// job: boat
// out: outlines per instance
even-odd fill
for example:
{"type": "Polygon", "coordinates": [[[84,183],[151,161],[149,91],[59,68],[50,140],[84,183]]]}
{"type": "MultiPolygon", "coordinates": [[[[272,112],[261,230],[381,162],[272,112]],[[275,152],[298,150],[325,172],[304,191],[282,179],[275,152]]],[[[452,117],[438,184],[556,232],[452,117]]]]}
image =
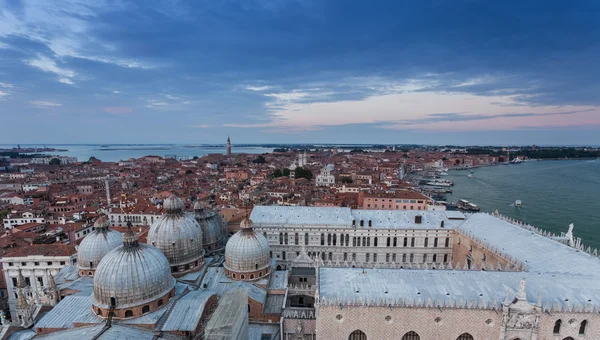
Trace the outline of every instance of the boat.
{"type": "Polygon", "coordinates": [[[473,178],[472,174],[470,174],[469,173],[468,178],[472,179],[470,178],[473,178]]]}
{"type": "Polygon", "coordinates": [[[439,175],[442,176],[447,176],[450,175],[446,172],[440,172],[439,175]]]}
{"type": "Polygon", "coordinates": [[[522,201],[520,200],[516,200],[514,204],[515,207],[521,207],[522,205],[522,201]]]}

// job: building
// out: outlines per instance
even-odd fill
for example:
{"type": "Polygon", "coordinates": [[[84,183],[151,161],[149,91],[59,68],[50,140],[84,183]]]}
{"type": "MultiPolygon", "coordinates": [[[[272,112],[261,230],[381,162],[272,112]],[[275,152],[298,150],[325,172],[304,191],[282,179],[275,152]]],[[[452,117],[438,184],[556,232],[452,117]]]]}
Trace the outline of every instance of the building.
{"type": "Polygon", "coordinates": [[[52,279],[64,266],[77,264],[77,256],[75,247],[71,245],[53,244],[35,244],[25,247],[21,247],[12,252],[6,254],[1,259],[4,277],[7,285],[8,295],[8,303],[13,320],[22,315],[18,312],[19,294],[19,275],[23,278],[22,292],[26,299],[40,303],[49,303],[56,296],[52,296],[48,290],[52,282],[52,279]]]}
{"type": "Polygon", "coordinates": [[[77,163],[77,157],[65,156],[49,156],[47,157],[35,157],[30,159],[29,164],[36,164],[49,165],[52,160],[53,159],[57,159],[59,160],[61,165],[72,164],[77,163]]]}
{"type": "Polygon", "coordinates": [[[36,215],[31,212],[23,212],[20,217],[14,216],[13,214],[9,214],[3,219],[4,229],[11,229],[17,226],[30,223],[35,223],[42,224],[47,222],[44,217],[36,215]]]}
{"type": "Polygon", "coordinates": [[[230,137],[228,136],[226,148],[226,154],[227,156],[231,156],[231,144],[230,137]]]}
{"type": "Polygon", "coordinates": [[[316,177],[316,185],[319,186],[328,186],[326,187],[333,186],[335,183],[335,176],[331,174],[332,169],[333,167],[332,165],[328,165],[320,170],[320,172],[316,177]]]}
{"type": "Polygon", "coordinates": [[[453,227],[465,221],[465,215],[456,212],[434,211],[358,210],[347,208],[255,206],[250,217],[254,222],[254,230],[264,235],[269,242],[272,258],[277,262],[277,268],[286,269],[303,248],[312,259],[320,259],[327,265],[364,267],[397,266],[406,266],[410,264],[446,265],[453,261],[452,244],[456,234],[453,227]]]}
{"type": "Polygon", "coordinates": [[[427,210],[427,207],[429,199],[428,197],[418,192],[406,190],[397,190],[392,193],[374,193],[363,191],[359,191],[358,201],[358,205],[363,209],[394,210],[427,210]]]}

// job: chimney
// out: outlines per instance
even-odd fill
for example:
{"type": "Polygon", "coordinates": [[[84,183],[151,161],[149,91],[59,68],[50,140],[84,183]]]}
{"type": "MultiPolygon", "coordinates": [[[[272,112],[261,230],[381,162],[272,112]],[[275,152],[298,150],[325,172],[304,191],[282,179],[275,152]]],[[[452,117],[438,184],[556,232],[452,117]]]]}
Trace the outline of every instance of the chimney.
{"type": "Polygon", "coordinates": [[[416,215],[415,218],[415,224],[421,224],[422,222],[422,215],[416,215]]]}

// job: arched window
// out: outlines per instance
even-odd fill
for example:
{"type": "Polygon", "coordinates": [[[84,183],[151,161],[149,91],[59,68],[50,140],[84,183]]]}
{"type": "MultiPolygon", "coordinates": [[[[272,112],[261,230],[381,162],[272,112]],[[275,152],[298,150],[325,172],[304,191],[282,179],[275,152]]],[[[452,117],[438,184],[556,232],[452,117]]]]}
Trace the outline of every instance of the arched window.
{"type": "Polygon", "coordinates": [[[434,239],[434,247],[438,247],[438,239],[436,236],[434,239]]]}
{"type": "Polygon", "coordinates": [[[560,319],[556,321],[554,325],[553,332],[555,334],[559,334],[560,332],[562,321],[561,319],[560,319]]]}
{"type": "Polygon", "coordinates": [[[378,245],[378,237],[374,237],[374,246],[377,247],[378,245]]]}
{"type": "Polygon", "coordinates": [[[370,219],[368,222],[368,226],[371,227],[372,227],[372,222],[370,219]]]}
{"type": "Polygon", "coordinates": [[[283,244],[283,233],[279,233],[279,244],[283,244]]]}
{"type": "Polygon", "coordinates": [[[254,274],[250,274],[250,279],[254,279],[254,274]]]}
{"type": "Polygon", "coordinates": [[[404,247],[407,247],[407,239],[408,241],[407,237],[404,237],[403,244],[404,247]]]}
{"type": "Polygon", "coordinates": [[[232,278],[235,279],[236,279],[236,274],[234,274],[236,273],[232,274],[232,278]]]}
{"type": "Polygon", "coordinates": [[[464,333],[460,335],[457,339],[458,340],[474,340],[473,336],[468,333],[464,333]]]}
{"type": "Polygon", "coordinates": [[[240,277],[242,281],[243,280],[245,279],[245,275],[243,274],[242,273],[240,277]]]}
{"type": "Polygon", "coordinates": [[[332,239],[331,234],[328,234],[327,239],[327,244],[330,245],[331,245],[331,241],[332,239]]]}
{"type": "Polygon", "coordinates": [[[337,234],[333,234],[333,238],[332,242],[335,247],[337,243],[337,234]]]}
{"type": "Polygon", "coordinates": [[[367,340],[367,337],[365,333],[360,330],[355,330],[349,335],[348,340],[367,340]]]}
{"type": "Polygon", "coordinates": [[[132,310],[128,310],[126,311],[125,312],[125,317],[131,317],[133,316],[133,312],[132,310]]]}
{"type": "Polygon", "coordinates": [[[588,320],[585,320],[581,322],[579,330],[579,335],[584,335],[586,331],[587,321],[588,320]]]}
{"type": "Polygon", "coordinates": [[[288,242],[288,234],[287,231],[284,235],[284,244],[286,244],[287,246],[288,242]]]}
{"type": "Polygon", "coordinates": [[[361,227],[364,226],[364,220],[362,220],[361,219],[360,224],[361,227]]]}
{"type": "Polygon", "coordinates": [[[143,305],[142,312],[142,313],[146,313],[150,311],[150,309],[149,305],[145,305],[144,307],[143,305]]]}
{"type": "Polygon", "coordinates": [[[356,220],[352,220],[352,226],[356,226],[356,220]]]}
{"type": "Polygon", "coordinates": [[[308,233],[305,233],[304,238],[304,244],[307,245],[309,244],[309,238],[308,233]]]}
{"type": "Polygon", "coordinates": [[[391,242],[391,238],[389,237],[387,237],[386,246],[389,247],[390,247],[391,242]]]}
{"type": "Polygon", "coordinates": [[[163,305],[163,301],[161,298],[159,301],[158,299],[157,306],[159,306],[159,307],[163,305]]]}
{"type": "Polygon", "coordinates": [[[295,238],[294,236],[295,240],[295,245],[298,245],[299,243],[299,237],[298,233],[295,233],[295,238]]]}
{"type": "Polygon", "coordinates": [[[393,240],[393,247],[396,247],[397,245],[397,237],[394,237],[393,240]]]}
{"type": "Polygon", "coordinates": [[[97,310],[97,314],[98,316],[102,316],[102,311],[99,307],[97,310]]]}
{"type": "Polygon", "coordinates": [[[411,239],[411,247],[414,247],[415,245],[415,239],[413,236],[411,239]]]}
{"type": "Polygon", "coordinates": [[[429,238],[425,237],[424,242],[424,247],[428,247],[428,239],[429,238]]]}
{"type": "Polygon", "coordinates": [[[258,268],[258,264],[255,264],[255,270],[259,269],[258,268]]]}
{"type": "Polygon", "coordinates": [[[413,331],[411,331],[405,334],[404,335],[401,340],[420,340],[420,336],[415,332],[413,331]]]}
{"type": "Polygon", "coordinates": [[[575,340],[571,337],[567,337],[562,340],[575,340]]]}
{"type": "Polygon", "coordinates": [[[347,233],[345,237],[346,237],[346,246],[349,246],[349,236],[347,233]]]}
{"type": "Polygon", "coordinates": [[[325,237],[323,233],[321,235],[321,245],[325,245],[325,237]]]}

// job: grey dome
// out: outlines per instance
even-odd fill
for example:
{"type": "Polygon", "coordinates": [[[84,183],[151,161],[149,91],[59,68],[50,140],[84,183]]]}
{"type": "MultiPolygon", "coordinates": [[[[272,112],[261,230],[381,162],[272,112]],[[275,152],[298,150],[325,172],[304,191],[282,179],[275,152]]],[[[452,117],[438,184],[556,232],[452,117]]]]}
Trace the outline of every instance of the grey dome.
{"type": "Polygon", "coordinates": [[[108,229],[108,220],[103,217],[99,217],[94,224],[95,230],[86,236],[78,247],[78,268],[81,270],[94,270],[98,265],[101,259],[110,251],[122,245],[122,234],[116,231],[108,229]]]}
{"type": "Polygon", "coordinates": [[[247,228],[239,231],[228,240],[225,250],[225,266],[228,270],[236,272],[251,272],[269,267],[271,266],[270,255],[270,248],[268,240],[261,234],[257,233],[251,228],[247,228]]]}
{"type": "Polygon", "coordinates": [[[195,219],[201,227],[203,239],[203,245],[205,246],[219,242],[223,238],[222,224],[220,216],[216,212],[204,209],[198,200],[194,205],[194,209],[195,211],[194,215],[195,219]]]}
{"type": "Polygon", "coordinates": [[[167,209],[167,213],[154,221],[150,228],[147,238],[147,243],[151,244],[162,251],[167,258],[171,266],[180,266],[189,264],[202,259],[204,255],[202,239],[202,229],[191,214],[183,212],[183,201],[179,198],[175,196],[171,196],[164,202],[167,209]]]}
{"type": "Polygon", "coordinates": [[[140,306],[155,300],[167,294],[174,288],[175,280],[171,275],[169,263],[161,251],[147,244],[138,244],[137,239],[131,230],[124,234],[124,244],[106,254],[97,267],[94,278],[94,292],[92,302],[94,306],[106,309],[110,307],[111,296],[116,299],[116,309],[120,309],[140,306]]]}
{"type": "Polygon", "coordinates": [[[176,212],[183,211],[184,207],[184,203],[182,199],[174,195],[172,195],[167,198],[163,201],[163,206],[167,213],[171,213],[176,212]]]}

